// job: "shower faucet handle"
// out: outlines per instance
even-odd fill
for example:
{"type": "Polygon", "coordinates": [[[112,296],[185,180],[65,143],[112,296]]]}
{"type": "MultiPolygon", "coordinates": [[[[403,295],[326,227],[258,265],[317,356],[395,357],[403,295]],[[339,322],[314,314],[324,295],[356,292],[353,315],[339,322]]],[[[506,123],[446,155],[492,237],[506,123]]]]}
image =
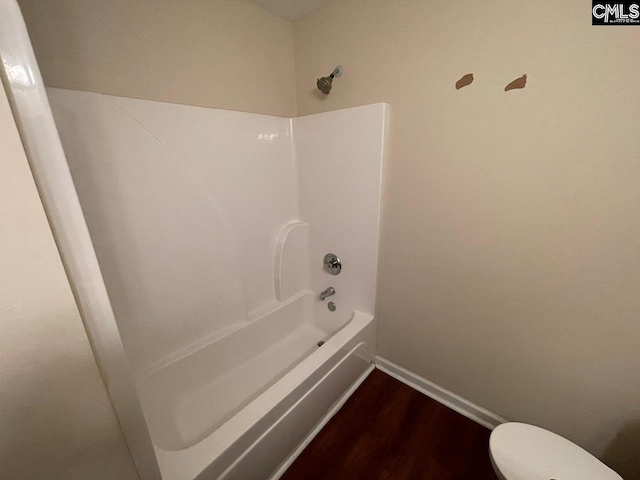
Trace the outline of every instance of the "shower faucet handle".
{"type": "Polygon", "coordinates": [[[341,272],[342,266],[341,261],[334,253],[329,253],[324,256],[323,263],[324,268],[332,275],[337,275],[341,272]]]}

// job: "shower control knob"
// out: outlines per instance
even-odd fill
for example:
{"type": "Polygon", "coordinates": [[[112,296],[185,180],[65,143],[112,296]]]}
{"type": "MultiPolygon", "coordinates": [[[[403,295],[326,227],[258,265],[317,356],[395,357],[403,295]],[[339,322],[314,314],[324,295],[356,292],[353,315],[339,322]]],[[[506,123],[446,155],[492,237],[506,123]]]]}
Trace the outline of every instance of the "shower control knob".
{"type": "Polygon", "coordinates": [[[338,275],[341,271],[342,267],[340,259],[336,255],[332,253],[327,253],[324,257],[323,263],[324,267],[330,274],[334,275],[338,275]]]}

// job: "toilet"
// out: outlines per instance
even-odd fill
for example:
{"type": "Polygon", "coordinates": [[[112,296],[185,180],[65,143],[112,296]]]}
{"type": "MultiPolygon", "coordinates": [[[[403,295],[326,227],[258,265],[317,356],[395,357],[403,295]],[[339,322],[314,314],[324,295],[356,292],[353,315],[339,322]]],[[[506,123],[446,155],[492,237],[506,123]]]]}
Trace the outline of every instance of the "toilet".
{"type": "Polygon", "coordinates": [[[490,437],[490,455],[494,469],[500,480],[622,480],[622,477],[579,446],[558,435],[538,427],[521,423],[510,422],[502,424],[494,429],[490,437]]]}

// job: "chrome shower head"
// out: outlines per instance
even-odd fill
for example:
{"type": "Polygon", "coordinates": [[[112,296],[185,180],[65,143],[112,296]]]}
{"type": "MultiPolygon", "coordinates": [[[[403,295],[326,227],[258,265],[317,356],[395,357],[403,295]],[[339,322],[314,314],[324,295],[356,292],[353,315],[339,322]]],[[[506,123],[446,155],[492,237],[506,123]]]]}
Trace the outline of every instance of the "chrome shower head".
{"type": "Polygon", "coordinates": [[[327,77],[323,77],[319,79],[317,79],[317,86],[320,91],[326,95],[330,93],[332,86],[332,81],[334,77],[332,74],[331,76],[327,77]]]}
{"type": "Polygon", "coordinates": [[[328,77],[324,77],[317,79],[317,87],[323,94],[327,95],[330,93],[332,86],[332,82],[334,78],[339,78],[342,74],[342,66],[337,66],[332,73],[328,77]]]}

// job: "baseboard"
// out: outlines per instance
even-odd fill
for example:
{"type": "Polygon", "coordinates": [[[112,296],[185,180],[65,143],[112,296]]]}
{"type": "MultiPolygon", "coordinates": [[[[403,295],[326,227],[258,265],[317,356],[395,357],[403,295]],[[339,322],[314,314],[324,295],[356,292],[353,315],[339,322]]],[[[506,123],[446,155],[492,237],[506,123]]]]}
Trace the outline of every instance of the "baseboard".
{"type": "Polygon", "coordinates": [[[507,420],[473,403],[468,400],[433,383],[394,363],[379,356],[375,356],[375,361],[376,367],[380,370],[401,382],[446,406],[472,420],[492,430],[500,424],[507,422],[507,420]]]}
{"type": "Polygon", "coordinates": [[[277,470],[268,480],[278,480],[294,462],[303,451],[342,407],[375,368],[375,364],[371,364],[362,374],[340,398],[320,421],[317,425],[277,470]]]}

